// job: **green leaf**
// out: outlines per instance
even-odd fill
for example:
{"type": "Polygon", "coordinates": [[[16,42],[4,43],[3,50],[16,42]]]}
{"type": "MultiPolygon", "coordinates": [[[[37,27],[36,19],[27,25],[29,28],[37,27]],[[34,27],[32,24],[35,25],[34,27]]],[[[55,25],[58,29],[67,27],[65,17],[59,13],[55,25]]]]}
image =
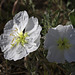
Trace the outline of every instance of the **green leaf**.
{"type": "Polygon", "coordinates": [[[73,9],[70,14],[70,16],[69,14],[70,20],[73,26],[75,27],[75,10],[73,9]]]}

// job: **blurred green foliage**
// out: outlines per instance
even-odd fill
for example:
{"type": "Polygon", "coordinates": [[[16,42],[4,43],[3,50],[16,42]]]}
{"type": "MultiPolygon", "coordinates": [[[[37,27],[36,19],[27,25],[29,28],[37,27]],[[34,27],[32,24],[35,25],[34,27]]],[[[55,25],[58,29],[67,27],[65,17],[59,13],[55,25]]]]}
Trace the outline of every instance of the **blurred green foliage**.
{"type": "Polygon", "coordinates": [[[72,24],[75,28],[75,10],[72,10],[69,16],[72,24]]]}

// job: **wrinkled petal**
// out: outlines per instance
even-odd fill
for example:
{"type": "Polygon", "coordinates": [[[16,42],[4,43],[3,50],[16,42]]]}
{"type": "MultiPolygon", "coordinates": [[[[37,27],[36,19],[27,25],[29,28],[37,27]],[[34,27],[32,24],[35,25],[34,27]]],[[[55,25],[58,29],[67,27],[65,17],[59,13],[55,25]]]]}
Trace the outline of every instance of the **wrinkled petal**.
{"type": "Polygon", "coordinates": [[[11,30],[12,29],[14,24],[13,21],[14,20],[11,20],[7,22],[5,26],[4,30],[11,30]]]}
{"type": "Polygon", "coordinates": [[[65,62],[64,53],[64,51],[58,49],[57,46],[55,46],[51,47],[48,51],[48,53],[47,58],[49,62],[52,62],[63,63],[65,62]]]}
{"type": "Polygon", "coordinates": [[[7,23],[5,26],[4,30],[4,34],[1,34],[0,37],[0,46],[2,50],[2,52],[7,51],[10,49],[11,49],[11,45],[12,41],[14,42],[15,40],[15,38],[19,31],[17,25],[13,25],[13,21],[11,20],[8,22],[7,23]],[[17,31],[16,29],[17,27],[17,31]],[[14,39],[14,40],[13,40],[13,39],[14,39]]]}
{"type": "Polygon", "coordinates": [[[2,34],[0,37],[1,41],[0,39],[0,46],[2,50],[2,52],[9,50],[11,48],[11,44],[12,36],[11,38],[6,34],[2,34]]]}
{"type": "Polygon", "coordinates": [[[20,12],[13,17],[13,20],[14,24],[18,24],[16,25],[18,26],[20,31],[23,31],[26,26],[28,22],[29,17],[28,16],[27,12],[26,11],[22,11],[20,12]]]}
{"type": "Polygon", "coordinates": [[[33,42],[35,43],[31,42],[28,44],[24,46],[27,48],[27,52],[29,52],[29,53],[34,51],[37,50],[40,44],[40,40],[41,36],[39,34],[38,38],[33,42]]]}
{"type": "Polygon", "coordinates": [[[37,49],[40,45],[40,41],[41,35],[39,35],[37,39],[36,39],[34,43],[36,43],[37,49]]]}
{"type": "Polygon", "coordinates": [[[17,61],[16,60],[22,59],[22,58],[27,56],[29,53],[34,51],[37,50],[40,44],[40,33],[42,29],[40,25],[38,25],[38,19],[33,17],[30,18],[30,20],[26,11],[21,11],[23,12],[20,12],[17,14],[15,16],[12,21],[11,19],[10,21],[6,23],[4,30],[4,33],[0,35],[0,46],[3,53],[4,51],[4,55],[5,59],[17,61]],[[22,35],[25,33],[27,33],[27,36],[22,35]],[[27,41],[27,43],[24,42],[27,41]],[[23,37],[23,41],[22,39],[23,37]],[[25,44],[22,44],[23,43],[25,44]]]}
{"type": "Polygon", "coordinates": [[[29,54],[25,48],[20,45],[16,46],[15,48],[13,48],[6,52],[4,52],[4,55],[5,59],[17,61],[16,60],[22,59],[22,58],[27,56],[29,54]]]}
{"type": "MultiPolygon", "coordinates": [[[[31,40],[31,42],[34,42],[38,37],[39,36],[42,29],[40,25],[39,25],[35,31],[34,33],[33,31],[32,35],[31,33],[27,39],[31,40]]],[[[28,34],[29,34],[29,33],[28,32],[28,34]]]]}
{"type": "Polygon", "coordinates": [[[30,34],[35,31],[38,27],[38,19],[33,17],[32,16],[29,20],[25,30],[27,31],[25,32],[28,32],[30,34]]]}
{"type": "Polygon", "coordinates": [[[26,45],[25,48],[26,48],[28,53],[35,51],[37,48],[36,44],[34,43],[30,43],[26,45]]]}

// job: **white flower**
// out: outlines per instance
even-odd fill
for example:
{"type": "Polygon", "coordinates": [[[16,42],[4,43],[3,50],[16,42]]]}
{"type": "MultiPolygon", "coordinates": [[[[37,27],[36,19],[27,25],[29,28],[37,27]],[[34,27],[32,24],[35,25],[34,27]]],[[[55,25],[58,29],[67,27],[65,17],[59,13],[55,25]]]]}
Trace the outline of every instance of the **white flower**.
{"type": "Polygon", "coordinates": [[[47,57],[48,61],[52,62],[63,63],[64,63],[66,59],[69,63],[70,62],[75,61],[75,30],[72,25],[68,25],[64,26],[62,25],[58,25],[58,26],[54,28],[50,28],[47,34],[46,33],[46,38],[44,43],[44,47],[49,50],[48,51],[47,57]]]}
{"type": "Polygon", "coordinates": [[[38,23],[38,19],[33,17],[30,17],[29,19],[27,12],[26,11],[22,11],[15,15],[16,16],[12,19],[14,20],[11,20],[5,25],[4,32],[0,37],[0,46],[2,50],[3,53],[4,51],[4,55],[5,59],[17,61],[15,60],[23,59],[21,58],[25,57],[31,52],[35,51],[37,48],[38,50],[38,48],[40,44],[40,33],[42,28],[41,27],[38,23]]]}

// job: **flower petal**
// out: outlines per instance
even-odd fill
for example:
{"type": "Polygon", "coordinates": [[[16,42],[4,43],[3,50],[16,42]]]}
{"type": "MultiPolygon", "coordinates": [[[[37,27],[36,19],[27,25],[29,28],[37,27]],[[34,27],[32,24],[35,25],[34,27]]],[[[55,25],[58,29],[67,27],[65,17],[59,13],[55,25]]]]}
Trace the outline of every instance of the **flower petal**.
{"type": "Polygon", "coordinates": [[[64,26],[63,25],[59,25],[54,29],[58,30],[59,33],[61,37],[62,38],[66,36],[66,30],[68,25],[64,26]]]}
{"type": "Polygon", "coordinates": [[[29,53],[34,51],[37,50],[40,44],[40,36],[41,38],[40,34],[37,39],[33,42],[31,44],[31,42],[28,44],[24,46],[27,48],[27,52],[29,52],[29,53]]]}
{"type": "Polygon", "coordinates": [[[39,25],[35,31],[36,32],[34,32],[31,34],[27,33],[29,34],[29,37],[26,39],[29,39],[29,41],[34,42],[38,37],[39,36],[42,29],[40,25],[39,25]]]}
{"type": "Polygon", "coordinates": [[[25,32],[28,32],[30,34],[35,31],[38,27],[38,19],[33,17],[32,16],[29,20],[25,30],[27,31],[25,32]]]}
{"type": "Polygon", "coordinates": [[[23,31],[25,28],[28,22],[29,17],[28,16],[27,12],[26,11],[22,11],[20,12],[13,17],[13,20],[14,24],[18,24],[16,25],[18,26],[20,31],[23,31]]]}
{"type": "Polygon", "coordinates": [[[27,56],[29,54],[25,48],[23,46],[19,45],[17,46],[14,48],[13,48],[6,52],[4,52],[4,55],[5,59],[17,61],[16,60],[22,59],[22,58],[27,56]]]}
{"type": "Polygon", "coordinates": [[[62,50],[60,50],[56,47],[58,46],[55,46],[51,47],[48,51],[47,58],[49,62],[55,62],[60,63],[64,63],[65,61],[64,55],[64,51],[62,50]]]}
{"type": "Polygon", "coordinates": [[[72,46],[69,50],[65,50],[64,54],[65,58],[68,62],[75,62],[75,43],[74,46],[72,46]]]}
{"type": "Polygon", "coordinates": [[[75,27],[74,29],[72,25],[70,25],[67,29],[67,34],[66,32],[67,37],[71,44],[75,44],[75,27]]]}
{"type": "Polygon", "coordinates": [[[35,41],[37,47],[39,47],[40,43],[40,41],[41,35],[39,35],[37,39],[35,41]]]}
{"type": "Polygon", "coordinates": [[[17,25],[14,25],[12,20],[11,20],[6,23],[5,27],[4,27],[4,34],[2,34],[0,35],[0,47],[1,47],[3,53],[4,51],[8,51],[9,49],[11,49],[11,44],[13,39],[13,40],[13,43],[15,40],[14,36],[16,37],[17,34],[18,34],[19,31],[19,29],[18,29],[17,25]],[[14,39],[14,40],[13,40],[14,39]]]}
{"type": "Polygon", "coordinates": [[[44,48],[48,49],[48,48],[52,46],[56,46],[57,45],[57,41],[60,37],[58,31],[54,29],[49,29],[48,34],[47,32],[46,37],[44,43],[44,48]]]}
{"type": "Polygon", "coordinates": [[[13,21],[14,20],[11,20],[7,22],[5,26],[4,30],[11,30],[12,29],[14,24],[13,21]]]}
{"type": "Polygon", "coordinates": [[[10,45],[12,38],[13,37],[8,38],[10,37],[6,34],[2,34],[0,37],[0,45],[2,52],[3,52],[10,49],[11,47],[11,43],[10,45]]]}

